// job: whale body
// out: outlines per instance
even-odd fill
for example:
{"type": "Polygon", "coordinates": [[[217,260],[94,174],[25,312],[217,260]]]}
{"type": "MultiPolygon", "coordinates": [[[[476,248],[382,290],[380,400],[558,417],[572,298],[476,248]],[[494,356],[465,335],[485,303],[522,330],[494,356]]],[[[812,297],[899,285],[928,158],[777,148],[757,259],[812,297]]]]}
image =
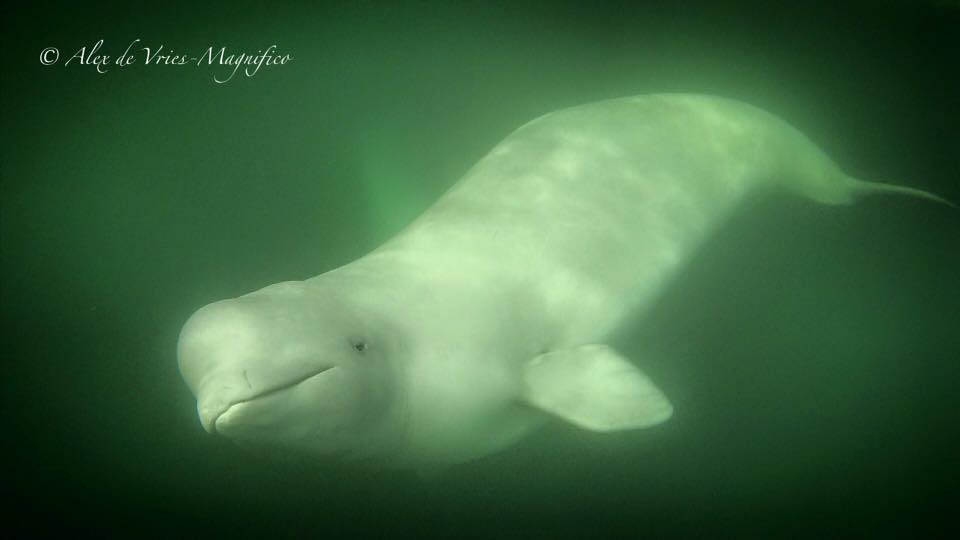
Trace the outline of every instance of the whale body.
{"type": "Polygon", "coordinates": [[[767,112],[733,100],[699,95],[653,95],[603,101],[553,112],[522,126],[500,143],[432,206],[391,240],[359,259],[305,281],[282,282],[239,297],[207,305],[189,317],[177,345],[180,372],[196,398],[203,428],[245,443],[291,448],[312,453],[416,467],[464,462],[503,449],[553,418],[587,430],[610,431],[651,427],[668,419],[674,411],[667,397],[635,363],[604,343],[610,335],[650,307],[657,295],[702,242],[751,193],[765,189],[784,190],[822,203],[845,204],[868,192],[894,192],[941,200],[936,196],[910,188],[860,181],[847,175],[799,131],[767,112]]]}

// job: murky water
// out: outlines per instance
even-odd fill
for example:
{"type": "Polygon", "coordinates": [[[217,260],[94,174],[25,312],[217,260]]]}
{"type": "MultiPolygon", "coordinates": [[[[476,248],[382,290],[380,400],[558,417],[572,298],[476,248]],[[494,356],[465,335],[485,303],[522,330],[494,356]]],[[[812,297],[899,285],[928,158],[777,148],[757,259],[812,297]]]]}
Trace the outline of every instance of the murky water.
{"type": "Polygon", "coordinates": [[[715,235],[647,316],[614,343],[655,377],[676,407],[675,417],[656,429],[611,435],[589,434],[556,423],[500,455],[452,468],[433,484],[405,472],[367,470],[247,451],[201,430],[192,397],[176,371],[175,343],[181,325],[196,307],[283,280],[307,278],[363,255],[412,219],[510,130],[547,111],[610,97],[666,91],[702,92],[736,98],[768,109],[798,126],[853,175],[919,187],[960,201],[960,164],[957,157],[960,81],[954,44],[960,13],[949,1],[927,6],[882,2],[778,11],[758,5],[597,8],[570,4],[485,7],[297,8],[48,8],[5,18],[8,61],[3,77],[2,296],[5,359],[3,413],[9,450],[7,491],[21,503],[15,511],[39,533],[57,527],[194,536],[330,536],[342,531],[467,536],[619,534],[640,537],[925,534],[943,533],[958,501],[960,434],[954,405],[960,373],[960,212],[920,200],[874,198],[853,207],[825,207],[779,195],[753,200],[715,235]],[[217,85],[210,67],[130,66],[97,74],[92,66],[40,66],[38,51],[57,45],[66,56],[103,38],[103,51],[117,55],[136,39],[198,55],[211,45],[256,51],[276,42],[294,61],[217,85]]]}

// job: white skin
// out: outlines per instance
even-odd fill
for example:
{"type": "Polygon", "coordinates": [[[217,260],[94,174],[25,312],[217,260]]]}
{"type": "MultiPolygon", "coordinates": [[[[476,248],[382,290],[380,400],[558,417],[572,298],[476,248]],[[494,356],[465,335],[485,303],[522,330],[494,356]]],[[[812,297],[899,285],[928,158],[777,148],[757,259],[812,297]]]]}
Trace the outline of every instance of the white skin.
{"type": "Polygon", "coordinates": [[[407,229],[368,255],[342,267],[303,282],[280,283],[239,298],[209,305],[190,318],[181,335],[178,354],[181,372],[196,397],[203,427],[239,440],[423,468],[471,460],[506,447],[554,416],[588,429],[607,430],[645,427],[665,420],[673,412],[665,398],[635,366],[601,344],[627,320],[644,311],[698,245],[743,198],[761,186],[782,187],[824,203],[845,203],[859,190],[877,189],[845,176],[801,134],[774,116],[738,102],[704,96],[663,95],[611,100],[552,113],[523,126],[498,145],[407,229]]]}

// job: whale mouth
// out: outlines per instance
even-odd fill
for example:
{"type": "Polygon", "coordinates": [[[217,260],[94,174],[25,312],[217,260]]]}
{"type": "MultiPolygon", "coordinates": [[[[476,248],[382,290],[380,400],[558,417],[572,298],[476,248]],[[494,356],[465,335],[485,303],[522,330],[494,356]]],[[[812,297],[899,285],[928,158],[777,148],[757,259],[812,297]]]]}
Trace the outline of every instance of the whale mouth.
{"type": "Polygon", "coordinates": [[[216,431],[217,422],[232,409],[236,406],[253,402],[280,393],[303,383],[335,368],[337,366],[329,366],[314,371],[290,381],[265,389],[250,397],[232,402],[219,413],[210,423],[211,431],[216,431]]]}

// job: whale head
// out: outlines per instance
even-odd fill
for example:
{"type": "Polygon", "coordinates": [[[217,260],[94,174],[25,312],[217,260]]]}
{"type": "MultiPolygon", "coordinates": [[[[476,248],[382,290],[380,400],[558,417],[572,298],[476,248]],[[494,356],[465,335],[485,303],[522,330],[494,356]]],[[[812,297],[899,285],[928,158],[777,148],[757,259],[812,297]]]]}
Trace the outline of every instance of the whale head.
{"type": "Polygon", "coordinates": [[[178,363],[181,374],[197,400],[198,415],[205,430],[251,445],[285,448],[323,454],[370,455],[390,444],[386,441],[399,427],[397,416],[399,395],[393,361],[393,340],[367,312],[351,304],[350,299],[321,284],[300,281],[278,283],[240,297],[208,304],[193,314],[182,329],[178,345],[178,363]]]}

